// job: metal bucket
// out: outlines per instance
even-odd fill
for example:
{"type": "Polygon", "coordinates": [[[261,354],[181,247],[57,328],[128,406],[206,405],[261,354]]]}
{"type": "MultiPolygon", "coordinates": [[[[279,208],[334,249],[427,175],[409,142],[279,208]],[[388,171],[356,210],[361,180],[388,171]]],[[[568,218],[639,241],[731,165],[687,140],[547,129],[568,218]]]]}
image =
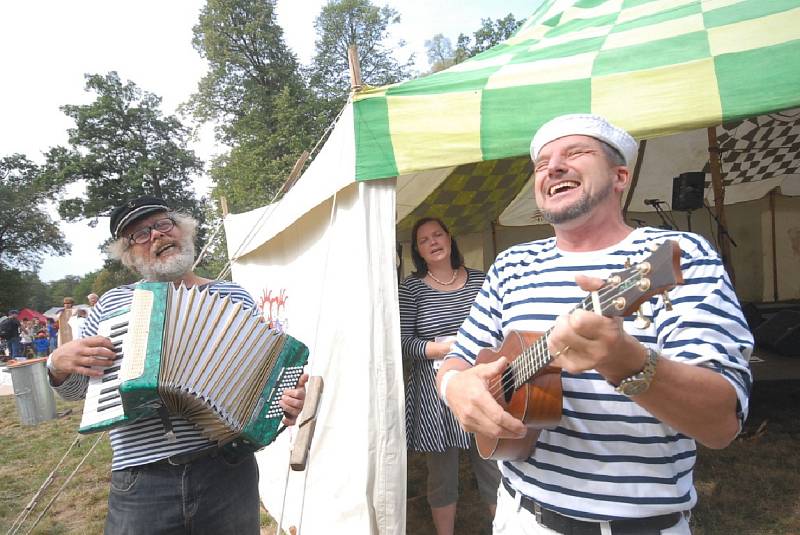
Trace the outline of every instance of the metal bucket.
{"type": "Polygon", "coordinates": [[[36,425],[41,422],[56,418],[56,405],[53,391],[49,384],[46,366],[46,359],[41,358],[19,362],[6,368],[11,374],[12,383],[19,417],[22,425],[36,425]]]}

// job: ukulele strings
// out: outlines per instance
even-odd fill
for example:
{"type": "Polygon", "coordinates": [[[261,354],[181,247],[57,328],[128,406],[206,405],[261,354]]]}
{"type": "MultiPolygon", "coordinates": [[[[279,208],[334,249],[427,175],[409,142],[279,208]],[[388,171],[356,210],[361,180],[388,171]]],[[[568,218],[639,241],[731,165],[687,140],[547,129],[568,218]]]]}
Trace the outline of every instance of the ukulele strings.
{"type": "MultiPolygon", "coordinates": [[[[505,389],[504,384],[513,383],[517,373],[527,371],[532,372],[541,368],[552,359],[546,345],[549,335],[553,328],[551,327],[538,339],[532,345],[525,348],[519,355],[524,357],[533,356],[533,361],[518,358],[510,362],[508,367],[504,370],[499,378],[488,384],[489,393],[496,398],[505,389]]],[[[610,294],[640,275],[639,270],[633,269],[633,274],[622,280],[616,285],[602,288],[598,291],[598,295],[601,299],[601,311],[605,309],[605,305],[611,303],[615,297],[605,299],[610,294]]],[[[591,293],[569,312],[579,309],[590,310],[592,304],[591,293]]],[[[515,390],[518,385],[514,384],[515,390]]]]}

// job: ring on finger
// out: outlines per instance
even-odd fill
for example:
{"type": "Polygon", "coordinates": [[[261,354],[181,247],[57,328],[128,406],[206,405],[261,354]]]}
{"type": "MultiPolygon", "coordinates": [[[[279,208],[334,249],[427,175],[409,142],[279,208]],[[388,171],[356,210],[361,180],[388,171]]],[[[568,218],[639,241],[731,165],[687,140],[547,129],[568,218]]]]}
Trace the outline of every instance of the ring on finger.
{"type": "Polygon", "coordinates": [[[555,358],[559,357],[561,355],[566,353],[570,348],[570,347],[571,346],[567,345],[560,350],[556,352],[553,356],[555,358]]]}

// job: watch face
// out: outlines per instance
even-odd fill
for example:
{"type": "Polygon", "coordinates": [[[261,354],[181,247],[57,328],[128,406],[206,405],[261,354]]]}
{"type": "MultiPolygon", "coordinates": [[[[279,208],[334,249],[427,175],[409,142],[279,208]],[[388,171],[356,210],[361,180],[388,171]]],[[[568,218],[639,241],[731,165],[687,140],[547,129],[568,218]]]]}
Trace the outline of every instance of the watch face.
{"type": "Polygon", "coordinates": [[[634,380],[620,385],[618,389],[623,395],[630,396],[637,395],[645,391],[649,385],[649,381],[643,380],[634,380]]]}

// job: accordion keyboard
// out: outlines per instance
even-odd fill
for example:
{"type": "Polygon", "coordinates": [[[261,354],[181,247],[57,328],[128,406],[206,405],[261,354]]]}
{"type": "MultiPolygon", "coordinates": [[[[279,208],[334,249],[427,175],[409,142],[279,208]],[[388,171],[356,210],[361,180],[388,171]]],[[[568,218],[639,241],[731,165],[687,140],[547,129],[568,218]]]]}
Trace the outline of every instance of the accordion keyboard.
{"type": "Polygon", "coordinates": [[[128,332],[128,314],[123,314],[100,322],[97,334],[109,338],[114,346],[115,357],[114,362],[111,366],[104,368],[96,368],[103,371],[103,375],[99,377],[90,377],[87,390],[81,424],[81,428],[95,426],[113,420],[124,418],[124,414],[119,389],[121,381],[120,370],[125,338],[128,332]]]}

